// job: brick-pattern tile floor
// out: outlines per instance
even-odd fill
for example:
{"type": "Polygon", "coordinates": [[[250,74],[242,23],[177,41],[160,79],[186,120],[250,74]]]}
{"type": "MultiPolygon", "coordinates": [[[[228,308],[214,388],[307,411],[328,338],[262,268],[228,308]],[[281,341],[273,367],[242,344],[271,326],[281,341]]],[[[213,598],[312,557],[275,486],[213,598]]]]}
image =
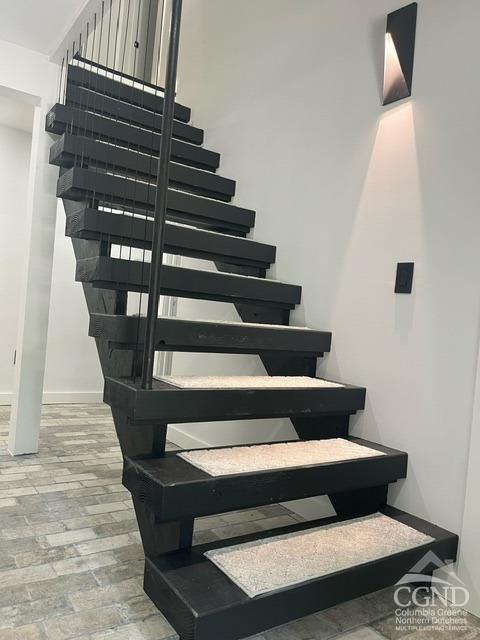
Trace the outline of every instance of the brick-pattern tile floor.
{"type": "MultiPolygon", "coordinates": [[[[108,406],[100,405],[50,405],[44,407],[39,454],[12,458],[6,450],[9,408],[0,406],[0,640],[172,640],[178,637],[142,590],[143,555],[130,495],[121,485],[121,456],[108,406]]],[[[326,640],[334,637],[343,640],[431,640],[480,640],[480,620],[468,615],[466,629],[457,633],[428,630],[428,619],[423,630],[403,633],[395,629],[392,590],[385,590],[261,634],[254,640],[326,640]]],[[[198,519],[195,531],[195,543],[286,525],[300,519],[280,504],[198,519]]]]}

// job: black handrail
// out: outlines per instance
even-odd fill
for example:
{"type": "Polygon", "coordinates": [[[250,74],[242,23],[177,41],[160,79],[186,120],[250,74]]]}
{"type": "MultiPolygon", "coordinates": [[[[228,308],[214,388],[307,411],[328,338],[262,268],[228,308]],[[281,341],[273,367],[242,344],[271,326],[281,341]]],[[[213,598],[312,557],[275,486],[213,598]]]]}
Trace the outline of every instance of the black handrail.
{"type": "Polygon", "coordinates": [[[161,289],[161,275],[163,259],[164,241],[164,231],[167,207],[170,161],[173,127],[176,85],[180,33],[182,0],[172,0],[172,6],[165,85],[162,127],[155,202],[154,223],[147,312],[142,374],[142,389],[152,389],[155,354],[155,332],[161,289]]]}

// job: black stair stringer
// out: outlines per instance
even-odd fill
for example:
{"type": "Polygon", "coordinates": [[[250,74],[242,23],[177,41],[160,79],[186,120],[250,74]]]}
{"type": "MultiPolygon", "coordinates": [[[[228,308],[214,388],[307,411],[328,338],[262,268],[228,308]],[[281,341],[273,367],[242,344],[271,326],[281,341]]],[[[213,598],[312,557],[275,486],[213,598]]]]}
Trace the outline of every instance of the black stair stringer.
{"type": "MultiPolygon", "coordinates": [[[[328,415],[323,417],[307,418],[292,418],[291,421],[300,439],[322,439],[342,437],[347,437],[349,430],[349,415],[328,415]]],[[[260,358],[269,376],[302,376],[315,377],[318,358],[312,357],[279,356],[261,354],[260,358]]],[[[243,322],[255,322],[272,324],[289,325],[289,310],[280,310],[257,307],[253,308],[249,305],[236,304],[235,307],[243,322]]]]}
{"type": "Polygon", "coordinates": [[[186,549],[192,546],[192,542],[194,522],[194,518],[187,518],[169,523],[157,522],[154,512],[142,501],[133,497],[133,502],[139,528],[141,535],[145,556],[150,558],[154,558],[170,551],[181,549],[186,549]]]}
{"type": "MultiPolygon", "coordinates": [[[[192,543],[193,527],[194,518],[190,518],[166,523],[153,522],[149,511],[139,499],[134,504],[143,545],[146,555],[155,558],[158,554],[190,547],[192,543]]],[[[127,416],[118,410],[112,409],[112,415],[123,457],[162,457],[165,452],[167,424],[147,424],[135,430],[128,422],[127,416]]],[[[107,340],[95,339],[103,376],[131,376],[134,370],[138,369],[135,352],[129,351],[109,350],[107,340]]],[[[96,313],[113,314],[118,307],[118,296],[116,291],[95,288],[86,282],[82,284],[89,314],[96,313]]],[[[98,256],[101,252],[100,242],[71,238],[76,260],[98,256]]],[[[67,216],[73,213],[76,204],[65,199],[64,208],[67,216]]]]}
{"type": "Polygon", "coordinates": [[[329,494],[329,498],[338,516],[345,516],[350,517],[367,515],[378,511],[387,506],[387,500],[389,484],[372,487],[364,488],[351,491],[329,494]]]}
{"type": "MultiPolygon", "coordinates": [[[[349,435],[349,415],[342,414],[338,415],[333,414],[311,418],[290,418],[291,422],[300,440],[316,439],[345,438],[349,435]]],[[[342,494],[328,495],[338,515],[351,515],[372,513],[386,504],[388,486],[384,486],[385,492],[382,491],[383,487],[368,490],[351,494],[342,494]]],[[[268,375],[304,376],[315,377],[316,373],[317,359],[313,357],[307,358],[269,355],[261,354],[260,357],[268,375]]],[[[288,325],[290,312],[286,310],[266,309],[260,307],[253,309],[248,305],[235,304],[235,306],[243,322],[255,322],[288,325]]],[[[223,270],[227,270],[229,265],[221,265],[223,270]]],[[[221,267],[217,262],[217,268],[221,267]]]]}
{"type": "MultiPolygon", "coordinates": [[[[338,516],[352,516],[372,513],[386,505],[388,489],[388,484],[364,490],[328,495],[333,507],[336,511],[338,516]]],[[[315,417],[289,418],[300,440],[316,439],[345,438],[349,435],[349,422],[350,416],[346,414],[332,414],[315,417]]],[[[259,354],[268,375],[273,376],[305,376],[316,377],[317,357],[300,357],[263,354],[259,354]]],[[[240,317],[242,322],[285,325],[290,325],[290,310],[269,308],[236,303],[235,307],[240,317]]],[[[266,271],[252,273],[245,271],[243,266],[235,266],[216,261],[215,265],[218,271],[239,273],[245,275],[254,275],[258,277],[265,277],[266,271]]]]}

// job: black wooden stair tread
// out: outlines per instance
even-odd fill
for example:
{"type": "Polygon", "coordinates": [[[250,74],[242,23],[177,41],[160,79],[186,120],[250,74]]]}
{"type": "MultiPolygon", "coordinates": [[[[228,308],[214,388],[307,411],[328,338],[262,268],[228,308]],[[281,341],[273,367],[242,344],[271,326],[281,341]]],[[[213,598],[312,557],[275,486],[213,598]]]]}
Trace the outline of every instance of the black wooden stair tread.
{"type": "MultiPolygon", "coordinates": [[[[144,80],[131,75],[124,70],[114,69],[103,64],[98,60],[90,60],[77,53],[73,57],[72,63],[70,63],[71,67],[78,67],[99,75],[106,78],[110,78],[122,84],[129,84],[149,93],[156,95],[162,95],[166,89],[147,80],[144,80]]],[[[190,109],[176,103],[176,107],[181,107],[190,113],[190,109]]],[[[181,120],[176,113],[175,118],[181,120]]],[[[189,118],[184,122],[188,122],[189,118]]]]}
{"type": "Polygon", "coordinates": [[[290,587],[253,598],[249,597],[204,555],[206,551],[227,546],[326,525],[346,519],[332,518],[285,527],[260,534],[252,534],[229,540],[223,540],[171,553],[155,558],[146,558],[145,591],[181,636],[190,640],[237,640],[291,620],[308,615],[394,584],[431,550],[445,563],[456,557],[458,539],[456,535],[418,518],[390,507],[384,507],[382,513],[433,538],[430,543],[377,560],[362,564],[290,587]]]}
{"type": "MultiPolygon", "coordinates": [[[[231,323],[163,317],[157,319],[155,346],[156,350],[163,350],[216,353],[240,353],[253,354],[278,352],[305,357],[317,357],[330,350],[331,340],[331,333],[293,327],[285,328],[279,326],[242,323],[231,323]]],[[[143,348],[143,337],[145,333],[146,321],[145,317],[117,315],[93,314],[90,319],[90,337],[108,340],[111,348],[143,348]]]]}
{"type": "MultiPolygon", "coordinates": [[[[226,302],[239,302],[292,309],[301,301],[301,287],[268,279],[167,265],[162,268],[162,293],[166,295],[226,302]]],[[[76,277],[78,281],[91,283],[95,286],[101,288],[142,292],[148,290],[151,264],[138,261],[99,256],[77,261],[76,277]]]]}
{"type": "Polygon", "coordinates": [[[364,388],[348,385],[332,387],[231,389],[190,389],[174,387],[160,380],[154,380],[153,390],[143,390],[139,381],[133,382],[127,379],[107,377],[105,381],[104,402],[126,414],[134,422],[157,420],[161,423],[203,422],[207,421],[287,417],[313,417],[332,413],[345,414],[352,414],[364,408],[366,392],[364,388]]]}
{"type": "Polygon", "coordinates": [[[406,476],[408,454],[357,438],[349,438],[353,443],[380,451],[378,456],[332,462],[301,467],[294,467],[214,477],[176,455],[179,452],[168,452],[165,457],[153,459],[125,459],[124,466],[123,482],[134,498],[147,505],[159,520],[167,521],[192,516],[196,517],[261,505],[388,484],[406,476]]]}
{"type": "MultiPolygon", "coordinates": [[[[50,148],[50,163],[65,168],[83,164],[117,173],[124,173],[134,178],[156,180],[158,164],[158,157],[154,155],[140,154],[133,150],[99,141],[83,136],[66,133],[50,148]]],[[[235,181],[223,177],[213,173],[175,162],[170,162],[170,183],[175,186],[211,197],[228,201],[235,195],[235,181]]]]}
{"type": "MultiPolygon", "coordinates": [[[[56,104],[48,113],[46,117],[46,132],[61,135],[68,131],[72,134],[95,138],[113,143],[118,146],[123,146],[158,156],[160,144],[161,135],[141,128],[131,126],[127,123],[111,119],[96,113],[87,112],[77,108],[56,104]]],[[[219,167],[220,158],[219,154],[204,148],[173,137],[172,142],[172,159],[211,171],[215,171],[219,167]]]]}
{"type": "Polygon", "coordinates": [[[141,85],[141,89],[155,93],[157,95],[164,92],[164,88],[151,82],[136,77],[127,73],[123,70],[113,69],[101,63],[97,60],[88,59],[80,55],[80,53],[76,53],[73,57],[71,64],[71,66],[77,66],[83,68],[100,75],[105,72],[105,76],[115,79],[122,83],[129,82],[134,84],[141,85]]]}
{"type": "MultiPolygon", "coordinates": [[[[94,199],[100,202],[116,205],[127,211],[140,212],[153,217],[156,190],[155,185],[133,180],[122,176],[117,176],[78,167],[74,167],[60,176],[57,185],[57,196],[63,198],[74,200],[94,199]]],[[[215,221],[225,221],[234,229],[241,233],[247,233],[254,224],[256,212],[232,205],[232,204],[169,188],[167,204],[169,218],[181,222],[201,223],[213,225],[215,221]]]]}
{"type": "MultiPolygon", "coordinates": [[[[69,84],[66,91],[66,104],[83,110],[101,114],[117,121],[122,121],[141,128],[160,133],[163,126],[163,117],[161,113],[149,111],[141,107],[124,102],[105,95],[99,96],[94,92],[85,87],[76,86],[69,84]]],[[[174,119],[173,126],[173,136],[200,146],[204,138],[204,131],[180,121],[174,119]]]]}
{"type": "MultiPolygon", "coordinates": [[[[175,223],[166,223],[165,230],[165,252],[232,264],[248,266],[266,270],[275,262],[276,247],[245,238],[233,236],[175,223]]],[[[103,240],[108,237],[109,241],[114,244],[145,249],[151,249],[153,230],[153,220],[88,208],[82,208],[66,217],[66,236],[92,240],[103,240]]],[[[217,221],[217,227],[221,224],[217,221]]]]}
{"type": "MultiPolygon", "coordinates": [[[[101,95],[109,96],[132,105],[136,105],[154,112],[163,113],[163,106],[164,102],[160,88],[156,91],[149,91],[150,83],[139,88],[126,81],[114,79],[110,73],[99,73],[89,69],[75,65],[68,65],[67,85],[74,85],[87,88],[101,95]]],[[[175,118],[184,122],[189,122],[191,115],[191,110],[182,104],[176,103],[174,113],[175,118]]],[[[142,81],[138,79],[138,84],[142,85],[142,81]]]]}

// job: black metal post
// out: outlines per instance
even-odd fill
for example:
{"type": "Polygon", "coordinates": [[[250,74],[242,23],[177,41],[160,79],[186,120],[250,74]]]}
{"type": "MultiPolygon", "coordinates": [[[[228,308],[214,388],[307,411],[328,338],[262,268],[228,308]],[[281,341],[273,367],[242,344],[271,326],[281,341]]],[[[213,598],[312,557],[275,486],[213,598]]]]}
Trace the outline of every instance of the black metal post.
{"type": "Polygon", "coordinates": [[[169,178],[169,171],[174,113],[177,69],[182,5],[182,0],[172,0],[172,7],[164,98],[163,117],[155,203],[155,211],[150,274],[147,315],[142,374],[142,388],[151,390],[152,386],[154,363],[154,346],[156,321],[158,316],[159,298],[161,291],[161,269],[163,260],[165,219],[166,219],[169,178]]]}

